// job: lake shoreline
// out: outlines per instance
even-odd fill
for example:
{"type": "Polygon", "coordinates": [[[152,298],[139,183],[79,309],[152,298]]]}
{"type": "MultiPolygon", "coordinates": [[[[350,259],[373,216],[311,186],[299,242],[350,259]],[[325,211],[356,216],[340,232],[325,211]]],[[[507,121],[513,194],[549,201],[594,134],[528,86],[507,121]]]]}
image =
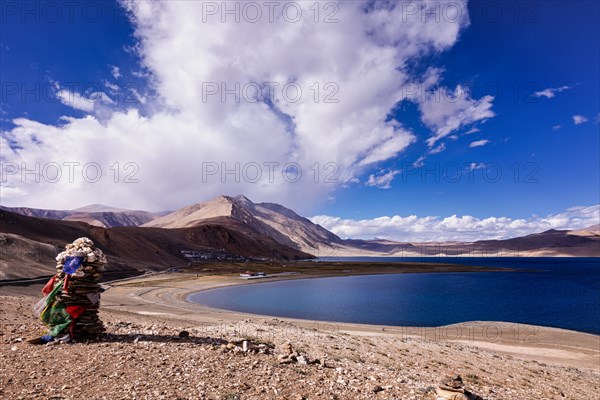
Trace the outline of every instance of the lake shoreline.
{"type": "MultiPolygon", "coordinates": [[[[265,269],[263,264],[250,266],[246,264],[231,267],[235,271],[221,274],[197,268],[130,278],[104,283],[108,290],[102,294],[101,311],[106,314],[124,318],[137,317],[161,323],[185,323],[206,327],[208,334],[219,335],[223,326],[234,326],[252,324],[268,324],[272,321],[282,321],[302,329],[316,330],[323,333],[332,332],[367,337],[400,339],[409,337],[437,342],[468,343],[482,349],[491,349],[513,356],[566,366],[590,368],[595,367],[600,359],[600,335],[571,330],[534,325],[491,321],[474,321],[434,327],[395,326],[323,321],[280,317],[232,311],[200,305],[189,301],[189,296],[202,291],[239,285],[249,285],[288,280],[382,274],[393,274],[461,272],[503,272],[515,270],[504,268],[461,266],[436,263],[432,265],[416,265],[397,265],[392,268],[362,270],[358,268],[348,272],[344,267],[314,271],[314,265],[311,273],[305,273],[250,280],[240,279],[239,273],[244,267],[265,269]]],[[[38,295],[42,285],[34,285],[30,287],[0,287],[0,295],[38,295]]],[[[288,267],[283,268],[271,268],[270,272],[291,272],[288,267]]],[[[201,267],[215,266],[206,264],[201,267]]]]}
{"type": "Polygon", "coordinates": [[[259,325],[269,321],[284,321],[302,329],[315,329],[319,331],[341,333],[361,336],[397,338],[416,337],[426,340],[469,343],[483,349],[491,349],[513,356],[576,367],[594,367],[600,357],[600,335],[557,328],[507,322],[483,321],[474,321],[435,327],[417,327],[361,324],[357,323],[333,322],[272,316],[232,311],[210,307],[194,303],[189,300],[190,295],[202,291],[239,285],[257,284],[284,280],[347,276],[337,274],[289,275],[257,280],[244,280],[234,275],[217,275],[197,276],[193,274],[171,273],[145,278],[135,278],[122,283],[115,283],[103,296],[103,308],[109,312],[121,314],[131,313],[161,320],[184,320],[209,326],[235,325],[250,321],[259,325]]]}
{"type": "MultiPolygon", "coordinates": [[[[158,398],[162,392],[183,398],[198,398],[198,393],[205,393],[207,399],[220,399],[232,393],[242,393],[246,399],[384,398],[427,398],[443,376],[462,375],[468,390],[489,400],[504,399],[594,398],[600,388],[600,336],[553,328],[511,323],[477,321],[433,328],[380,326],[278,318],[213,309],[188,302],[187,297],[196,291],[235,285],[261,284],[264,280],[240,280],[238,274],[171,272],[110,282],[101,300],[100,317],[106,328],[106,335],[97,341],[38,346],[27,343],[27,339],[44,332],[40,322],[31,312],[31,306],[39,300],[42,285],[26,287],[0,287],[1,356],[5,361],[0,368],[0,392],[16,399],[18,393],[50,397],[60,391],[67,398],[80,398],[82,391],[90,398],[122,398],[124,393],[134,393],[134,397],[158,398]],[[281,357],[290,345],[310,364],[281,362],[281,357]],[[244,342],[270,349],[267,354],[243,352],[244,342]],[[74,370],[84,378],[80,385],[68,385],[74,370]],[[46,365],[47,373],[41,375],[39,365],[46,365]],[[86,374],[92,369],[95,374],[88,379],[86,374]],[[49,358],[60,362],[47,364],[49,358]],[[556,382],[569,382],[557,387],[556,382]],[[74,366],[65,371],[64,365],[74,366]]],[[[298,279],[296,274],[271,279],[298,279]]]]}

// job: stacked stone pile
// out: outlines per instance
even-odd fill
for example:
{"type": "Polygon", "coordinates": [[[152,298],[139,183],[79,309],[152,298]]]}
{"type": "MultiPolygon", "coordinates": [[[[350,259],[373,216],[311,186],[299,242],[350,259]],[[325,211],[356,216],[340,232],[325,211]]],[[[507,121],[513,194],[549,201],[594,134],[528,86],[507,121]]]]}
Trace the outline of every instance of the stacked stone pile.
{"type": "Polygon", "coordinates": [[[94,243],[89,239],[84,237],[76,240],[72,243],[67,245],[65,250],[56,257],[57,278],[64,281],[63,289],[57,297],[60,302],[64,303],[66,307],[75,306],[82,312],[74,320],[69,333],[75,338],[94,336],[104,332],[104,326],[98,315],[100,300],[100,293],[104,290],[98,285],[106,262],[106,257],[100,249],[94,247],[94,243]]]}

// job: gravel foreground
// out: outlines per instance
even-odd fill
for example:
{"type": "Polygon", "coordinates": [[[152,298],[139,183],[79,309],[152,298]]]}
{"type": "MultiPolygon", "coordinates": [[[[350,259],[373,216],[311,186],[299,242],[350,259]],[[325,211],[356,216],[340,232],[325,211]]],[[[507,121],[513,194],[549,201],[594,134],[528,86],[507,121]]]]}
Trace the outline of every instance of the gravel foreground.
{"type": "Polygon", "coordinates": [[[436,399],[436,388],[444,376],[454,374],[462,377],[467,390],[488,400],[561,399],[595,400],[600,392],[600,369],[578,368],[544,364],[448,341],[432,342],[417,338],[396,338],[347,334],[326,328],[308,329],[272,318],[246,320],[232,324],[201,325],[107,310],[100,311],[108,333],[98,342],[42,345],[28,344],[27,340],[41,334],[44,329],[30,311],[37,298],[25,296],[0,296],[0,356],[0,398],[5,399],[352,399],[436,399]]]}

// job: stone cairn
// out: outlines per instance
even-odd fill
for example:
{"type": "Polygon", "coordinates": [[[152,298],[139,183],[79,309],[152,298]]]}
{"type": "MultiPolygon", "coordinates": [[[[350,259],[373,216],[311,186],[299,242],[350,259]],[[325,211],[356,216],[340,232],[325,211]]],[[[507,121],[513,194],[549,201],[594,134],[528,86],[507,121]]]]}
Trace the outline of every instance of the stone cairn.
{"type": "Polygon", "coordinates": [[[461,377],[457,375],[451,375],[443,378],[440,383],[436,389],[436,400],[483,400],[481,397],[467,391],[461,377]]]}
{"type": "Polygon", "coordinates": [[[94,337],[104,332],[104,326],[98,315],[100,300],[100,293],[104,290],[98,285],[106,262],[106,257],[100,249],[94,247],[94,243],[89,239],[85,237],[76,240],[72,243],[66,245],[66,249],[56,257],[57,265],[57,279],[68,279],[67,290],[63,289],[58,296],[59,301],[63,302],[66,306],[85,306],[85,311],[75,319],[70,332],[74,338],[94,337]],[[81,265],[76,271],[70,274],[65,272],[65,263],[69,257],[84,257],[81,265]]]}

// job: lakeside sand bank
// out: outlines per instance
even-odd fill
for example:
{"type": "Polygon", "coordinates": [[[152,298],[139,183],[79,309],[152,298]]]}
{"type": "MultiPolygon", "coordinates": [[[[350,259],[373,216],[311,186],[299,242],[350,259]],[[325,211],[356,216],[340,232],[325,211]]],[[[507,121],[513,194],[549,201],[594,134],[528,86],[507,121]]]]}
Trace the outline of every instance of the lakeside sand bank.
{"type": "MultiPolygon", "coordinates": [[[[193,274],[172,273],[143,278],[136,278],[120,283],[115,283],[103,296],[103,308],[116,312],[132,313],[163,319],[172,319],[207,325],[214,324],[234,324],[243,321],[254,320],[275,319],[287,322],[303,328],[366,336],[401,338],[414,337],[429,341],[452,341],[499,352],[522,358],[576,367],[600,368],[600,336],[563,329],[505,322],[483,321],[473,321],[439,327],[414,327],[388,326],[320,321],[269,316],[224,310],[193,303],[188,300],[189,295],[200,291],[229,286],[253,284],[294,279],[310,279],[334,276],[348,276],[352,273],[327,273],[293,274],[262,279],[249,280],[243,279],[236,275],[219,275],[197,276],[193,274]]],[[[358,270],[354,275],[362,273],[358,270]]]]}
{"type": "Polygon", "coordinates": [[[40,286],[25,288],[0,287],[1,356],[4,361],[0,367],[0,394],[4,398],[95,398],[306,399],[435,399],[434,390],[440,378],[450,372],[460,374],[469,390],[487,400],[514,399],[593,399],[600,390],[600,336],[559,329],[509,323],[471,322],[436,328],[398,327],[312,321],[247,314],[210,308],[186,301],[190,293],[221,287],[285,279],[312,278],[362,273],[355,271],[327,271],[247,281],[233,274],[215,275],[181,272],[134,278],[112,283],[102,298],[101,316],[106,325],[109,339],[104,342],[34,347],[22,340],[43,329],[30,312],[30,306],[37,300],[40,286]],[[310,360],[326,360],[326,365],[279,364],[276,356],[288,341],[310,360]],[[273,345],[273,355],[228,352],[222,344],[243,340],[273,345]],[[189,332],[190,338],[182,339],[177,335],[183,330],[189,332]]]}

